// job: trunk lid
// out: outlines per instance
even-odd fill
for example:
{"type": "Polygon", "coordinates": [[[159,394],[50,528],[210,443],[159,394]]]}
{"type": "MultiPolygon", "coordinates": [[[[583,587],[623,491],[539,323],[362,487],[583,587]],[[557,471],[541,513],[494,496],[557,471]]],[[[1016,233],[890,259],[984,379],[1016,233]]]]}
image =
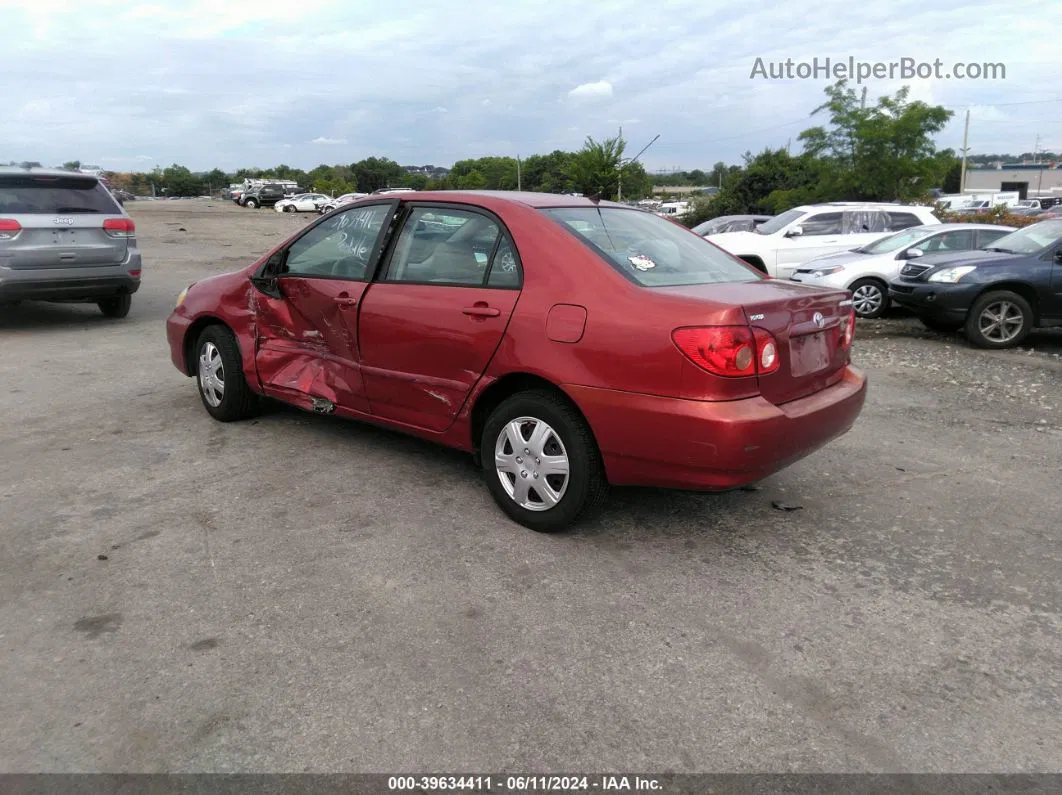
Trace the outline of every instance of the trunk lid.
{"type": "Polygon", "coordinates": [[[777,405],[807,396],[830,386],[840,380],[849,361],[849,349],[841,346],[841,322],[850,313],[850,301],[847,291],[805,286],[796,282],[766,280],[755,282],[714,284],[669,288],[669,292],[710,302],[718,310],[723,305],[740,306],[748,325],[768,330],[777,341],[779,368],[775,372],[757,376],[760,394],[769,401],[777,405]]]}
{"type": "Polygon", "coordinates": [[[122,264],[126,259],[130,237],[112,235],[103,227],[106,220],[127,217],[107,191],[95,178],[75,176],[0,175],[0,219],[16,222],[20,228],[17,233],[0,235],[0,266],[16,270],[89,267],[122,264]]]}

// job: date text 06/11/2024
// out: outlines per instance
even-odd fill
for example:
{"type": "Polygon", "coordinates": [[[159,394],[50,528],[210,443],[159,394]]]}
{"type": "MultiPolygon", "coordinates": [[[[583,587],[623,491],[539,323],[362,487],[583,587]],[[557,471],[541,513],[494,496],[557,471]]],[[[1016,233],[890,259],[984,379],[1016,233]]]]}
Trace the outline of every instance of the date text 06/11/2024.
{"type": "Polygon", "coordinates": [[[457,775],[409,775],[388,777],[388,790],[397,792],[404,791],[538,792],[621,791],[661,791],[661,785],[656,779],[639,776],[611,775],[589,776],[583,775],[563,776],[457,775]]]}

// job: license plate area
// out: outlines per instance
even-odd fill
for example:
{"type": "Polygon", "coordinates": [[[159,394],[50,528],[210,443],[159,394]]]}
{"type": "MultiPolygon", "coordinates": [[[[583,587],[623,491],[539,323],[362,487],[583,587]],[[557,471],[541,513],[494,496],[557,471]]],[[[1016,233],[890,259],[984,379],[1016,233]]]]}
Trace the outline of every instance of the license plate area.
{"type": "Polygon", "coordinates": [[[790,339],[790,372],[795,377],[800,377],[826,369],[829,365],[831,360],[827,332],[818,332],[812,334],[790,339]]]}

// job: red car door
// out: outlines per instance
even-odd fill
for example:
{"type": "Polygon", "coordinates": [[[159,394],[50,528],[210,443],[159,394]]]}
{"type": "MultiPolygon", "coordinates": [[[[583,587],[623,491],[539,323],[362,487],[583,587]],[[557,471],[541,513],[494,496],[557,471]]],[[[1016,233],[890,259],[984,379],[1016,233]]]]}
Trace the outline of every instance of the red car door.
{"type": "Polygon", "coordinates": [[[358,305],[365,292],[384,233],[396,202],[356,206],[322,220],[270,259],[265,276],[254,279],[260,288],[254,292],[256,331],[256,368],[265,393],[304,408],[329,413],[337,408],[346,413],[369,413],[369,405],[360,369],[357,330],[358,305]]]}
{"type": "Polygon", "coordinates": [[[414,204],[404,223],[381,280],[370,287],[360,308],[359,331],[363,375],[372,413],[385,419],[440,432],[449,427],[498,348],[519,295],[520,275],[516,249],[496,218],[472,208],[414,204]]]}

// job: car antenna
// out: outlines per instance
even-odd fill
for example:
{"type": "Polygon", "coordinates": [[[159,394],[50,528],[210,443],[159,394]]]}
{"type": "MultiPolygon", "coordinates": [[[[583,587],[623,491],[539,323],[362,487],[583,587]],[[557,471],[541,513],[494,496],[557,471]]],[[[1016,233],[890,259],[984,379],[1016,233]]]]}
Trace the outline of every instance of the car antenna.
{"type": "Polygon", "coordinates": [[[602,195],[600,190],[594,193],[587,197],[589,200],[595,204],[597,204],[601,201],[602,195]]]}

